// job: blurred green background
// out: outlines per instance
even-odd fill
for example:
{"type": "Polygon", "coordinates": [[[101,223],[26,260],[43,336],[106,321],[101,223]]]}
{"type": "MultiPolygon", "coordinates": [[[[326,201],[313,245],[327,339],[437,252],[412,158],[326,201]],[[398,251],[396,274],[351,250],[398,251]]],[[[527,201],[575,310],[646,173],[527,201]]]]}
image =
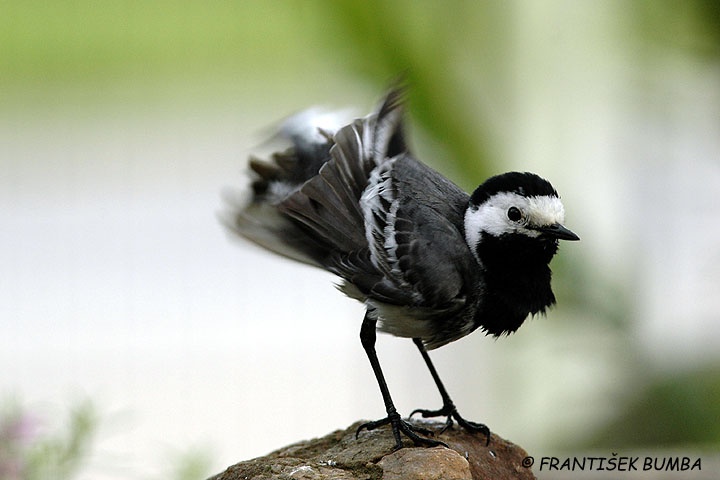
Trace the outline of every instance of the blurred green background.
{"type": "MultiPolygon", "coordinates": [[[[272,338],[283,333],[275,324],[300,309],[309,317],[333,315],[312,298],[334,295],[327,277],[318,282],[327,286],[281,305],[275,321],[262,306],[248,306],[251,283],[273,284],[272,278],[248,280],[266,265],[264,256],[232,276],[237,246],[226,241],[214,220],[222,187],[239,183],[245,155],[280,118],[313,104],[356,108],[363,115],[398,77],[407,82],[412,141],[418,156],[469,190],[493,173],[512,169],[533,170],[550,179],[564,197],[568,226],[579,233],[583,242],[563,246],[553,268],[558,305],[546,318],[532,320],[515,336],[493,342],[479,334],[437,353],[438,367],[462,411],[538,455],[595,451],[678,451],[717,458],[720,441],[720,303],[717,298],[720,276],[720,1],[638,1],[336,2],[144,2],[116,1],[0,2],[0,142],[2,246],[2,372],[0,395],[7,399],[3,426],[27,417],[63,418],[57,409],[81,393],[89,395],[95,431],[82,424],[87,447],[73,452],[90,458],[98,438],[121,437],[131,446],[138,429],[114,418],[126,409],[146,416],[136,404],[109,407],[103,380],[122,390],[122,381],[143,375],[136,345],[161,356],[160,364],[171,371],[188,348],[201,359],[219,343],[245,371],[262,362],[264,375],[242,385],[244,392],[262,392],[275,374],[298,359],[268,339],[272,365],[243,355],[248,323],[264,319],[252,334],[272,338]],[[106,341],[118,368],[91,387],[77,389],[73,377],[106,341]],[[65,398],[43,397],[41,386],[58,364],[67,382],[56,387],[65,398]],[[158,263],[149,273],[142,269],[147,257],[158,263]]],[[[192,432],[214,439],[206,450],[170,441],[140,455],[130,447],[58,470],[57,477],[109,478],[200,477],[283,444],[345,426],[305,421],[287,438],[216,456],[226,434],[195,426],[192,432]],[[177,468],[164,468],[169,450],[177,468]]],[[[31,472],[43,434],[16,435],[0,429],[0,462],[31,472]]],[[[157,395],[170,403],[178,392],[194,392],[193,375],[207,377],[203,370],[185,375],[178,365],[176,390],[157,395]]],[[[302,332],[306,351],[335,339],[317,322],[302,332]]],[[[287,416],[313,400],[289,392],[273,415],[287,416]]],[[[348,407],[342,422],[380,413],[379,395],[374,409],[348,407]]],[[[397,387],[410,402],[419,402],[415,378],[397,387]]],[[[337,385],[351,397],[373,387],[370,375],[364,384],[337,385]]],[[[187,408],[218,410],[210,393],[187,408]]],[[[336,321],[354,343],[359,322],[336,321]]],[[[360,350],[347,353],[354,369],[366,369],[360,350]]],[[[322,377],[323,358],[302,375],[322,377]]],[[[419,358],[409,355],[402,369],[420,370],[419,358]]],[[[279,275],[300,278],[306,270],[282,270],[279,275]]],[[[231,378],[202,386],[214,393],[231,378]]],[[[267,302],[285,293],[265,291],[267,302]]],[[[247,415],[242,396],[234,405],[247,415]]]]}

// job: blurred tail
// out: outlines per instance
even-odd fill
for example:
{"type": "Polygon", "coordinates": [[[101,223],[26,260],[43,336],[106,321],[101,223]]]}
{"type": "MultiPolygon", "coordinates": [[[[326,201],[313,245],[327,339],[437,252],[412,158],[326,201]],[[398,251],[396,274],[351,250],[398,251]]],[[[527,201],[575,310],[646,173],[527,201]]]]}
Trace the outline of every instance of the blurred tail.
{"type": "MultiPolygon", "coordinates": [[[[325,266],[329,255],[355,252],[367,247],[363,217],[359,202],[372,170],[385,160],[406,151],[402,125],[401,90],[393,90],[386,97],[377,112],[340,128],[322,126],[311,110],[292,117],[281,125],[279,136],[291,140],[292,146],[285,151],[272,154],[268,162],[252,157],[248,163],[253,176],[250,199],[245,201],[227,198],[228,209],[222,217],[223,223],[233,232],[273,252],[301,262],[317,266],[325,266]]],[[[324,124],[332,124],[333,117],[327,117],[324,124]]]]}

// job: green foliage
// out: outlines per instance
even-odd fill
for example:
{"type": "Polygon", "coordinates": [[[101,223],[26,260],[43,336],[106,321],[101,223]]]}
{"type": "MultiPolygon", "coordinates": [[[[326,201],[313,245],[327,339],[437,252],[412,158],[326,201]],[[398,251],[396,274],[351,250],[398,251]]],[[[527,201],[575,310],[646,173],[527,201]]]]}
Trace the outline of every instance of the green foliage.
{"type": "Polygon", "coordinates": [[[269,2],[250,2],[254,8],[249,10],[247,2],[215,2],[212,6],[199,2],[178,3],[164,0],[153,2],[118,1],[78,2],[60,0],[56,2],[3,2],[3,14],[0,20],[0,41],[3,46],[0,56],[0,69],[8,80],[25,78],[43,82],[117,78],[130,74],[149,76],[200,70],[244,61],[262,64],[273,60],[263,53],[282,46],[287,37],[277,34],[283,31],[283,23],[291,20],[283,10],[269,2]],[[247,48],[262,38],[263,49],[247,48]]]}
{"type": "Polygon", "coordinates": [[[174,454],[171,462],[173,467],[167,476],[162,478],[170,478],[176,480],[196,480],[209,477],[213,473],[212,469],[213,465],[211,453],[203,449],[192,449],[175,455],[174,454]]]}
{"type": "Polygon", "coordinates": [[[89,452],[97,424],[96,410],[88,400],[75,406],[69,413],[68,424],[63,431],[45,432],[37,414],[25,410],[17,405],[11,405],[0,417],[0,477],[9,480],[59,480],[70,479],[78,472],[89,452]]]}
{"type": "Polygon", "coordinates": [[[700,446],[720,446],[720,366],[680,372],[672,375],[664,375],[651,380],[632,396],[616,418],[603,428],[602,432],[589,442],[589,446],[614,448],[629,447],[637,448],[680,447],[689,445],[700,446]]]}
{"type": "Polygon", "coordinates": [[[679,2],[671,0],[643,0],[630,3],[628,11],[638,29],[637,39],[648,49],[650,54],[655,53],[659,50],[668,50],[709,59],[717,59],[720,55],[720,3],[716,0],[696,0],[679,2]]]}

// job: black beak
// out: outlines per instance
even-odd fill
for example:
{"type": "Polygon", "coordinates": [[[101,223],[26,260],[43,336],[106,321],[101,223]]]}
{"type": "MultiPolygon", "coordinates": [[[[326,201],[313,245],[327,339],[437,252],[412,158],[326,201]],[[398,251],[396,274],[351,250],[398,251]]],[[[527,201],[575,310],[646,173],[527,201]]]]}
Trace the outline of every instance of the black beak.
{"type": "Polygon", "coordinates": [[[580,240],[579,236],[559,223],[551,225],[542,227],[538,227],[536,230],[544,234],[558,239],[572,241],[576,241],[580,240]]]}

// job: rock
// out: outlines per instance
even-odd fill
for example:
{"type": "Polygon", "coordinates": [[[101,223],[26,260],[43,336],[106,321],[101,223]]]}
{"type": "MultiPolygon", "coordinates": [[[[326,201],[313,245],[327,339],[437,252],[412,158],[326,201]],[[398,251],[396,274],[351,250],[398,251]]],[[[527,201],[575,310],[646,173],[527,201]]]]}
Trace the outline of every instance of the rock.
{"type": "Polygon", "coordinates": [[[473,480],[468,460],[455,451],[444,447],[436,447],[431,449],[416,448],[402,449],[384,457],[378,462],[378,466],[382,468],[383,473],[382,480],[473,480]]]}
{"type": "MultiPolygon", "coordinates": [[[[265,456],[235,464],[208,480],[430,480],[536,479],[531,469],[523,467],[523,461],[528,455],[523,449],[493,434],[487,447],[485,436],[469,434],[457,426],[435,436],[451,448],[439,447],[429,448],[412,446],[408,439],[406,448],[394,452],[394,438],[388,428],[360,432],[359,438],[355,439],[355,431],[363,422],[358,422],[344,430],[339,430],[317,439],[303,441],[280,449],[265,456]]],[[[439,432],[445,424],[417,420],[417,425],[439,432]]]]}

